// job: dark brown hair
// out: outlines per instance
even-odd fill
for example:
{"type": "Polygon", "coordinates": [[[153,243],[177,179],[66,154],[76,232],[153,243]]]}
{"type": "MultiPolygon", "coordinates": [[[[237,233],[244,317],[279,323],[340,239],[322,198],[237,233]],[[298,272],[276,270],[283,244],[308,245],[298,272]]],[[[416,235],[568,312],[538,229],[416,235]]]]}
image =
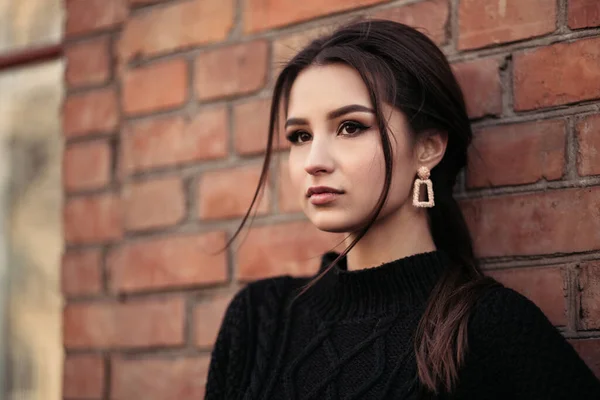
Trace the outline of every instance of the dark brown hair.
{"type": "Polygon", "coordinates": [[[427,36],[409,26],[385,20],[357,21],[338,29],[330,35],[314,40],[287,63],[276,80],[272,101],[267,148],[261,175],[252,203],[236,232],[227,244],[229,246],[242,229],[265,183],[271,157],[275,132],[279,125],[279,109],[286,111],[291,88],[298,74],[308,66],[342,63],[352,67],[359,73],[368,89],[378,122],[386,170],[382,193],[368,221],[348,247],[319,275],[309,284],[307,289],[352,248],[365,234],[377,218],[387,198],[391,181],[393,157],[388,130],[381,106],[384,102],[398,108],[407,118],[414,138],[428,131],[442,132],[448,136],[447,149],[440,163],[432,169],[430,178],[434,186],[436,206],[427,209],[430,228],[436,247],[448,255],[452,263],[433,289],[415,333],[414,343],[418,377],[428,394],[434,395],[443,392],[451,392],[457,383],[459,369],[467,351],[467,326],[470,313],[479,294],[497,282],[482,275],[473,251],[472,240],[462,213],[453,195],[457,175],[467,162],[467,149],[472,139],[472,132],[462,93],[445,56],[427,36]]]}

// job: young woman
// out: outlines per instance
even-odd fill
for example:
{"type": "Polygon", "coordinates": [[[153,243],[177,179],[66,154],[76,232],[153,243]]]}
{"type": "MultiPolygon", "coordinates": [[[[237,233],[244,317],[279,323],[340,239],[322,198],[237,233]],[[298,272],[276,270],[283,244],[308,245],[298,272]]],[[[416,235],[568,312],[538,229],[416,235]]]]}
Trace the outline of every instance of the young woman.
{"type": "Polygon", "coordinates": [[[250,283],[235,296],[228,308],[213,351],[206,391],[206,399],[405,399],[430,398],[479,399],[600,399],[600,382],[534,302],[482,274],[474,257],[471,238],[460,210],[452,194],[458,172],[465,166],[472,133],[460,88],[443,53],[426,36],[405,25],[387,21],[357,22],[313,42],[297,54],[280,73],[274,89],[267,154],[258,191],[264,183],[275,132],[281,121],[291,145],[289,157],[290,177],[307,218],[321,231],[347,233],[346,250],[323,254],[320,273],[310,278],[279,277],[250,283]],[[427,197],[418,195],[424,187],[427,197]]]}

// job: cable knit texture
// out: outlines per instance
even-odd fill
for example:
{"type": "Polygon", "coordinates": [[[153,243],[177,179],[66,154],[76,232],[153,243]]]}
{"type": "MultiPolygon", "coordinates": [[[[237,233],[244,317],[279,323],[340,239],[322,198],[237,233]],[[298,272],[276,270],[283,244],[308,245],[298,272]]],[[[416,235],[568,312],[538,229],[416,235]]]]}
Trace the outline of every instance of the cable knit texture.
{"type": "MultiPolygon", "coordinates": [[[[347,271],[346,257],[295,302],[291,300],[311,278],[294,278],[286,276],[261,280],[248,285],[235,296],[227,310],[213,351],[206,390],[206,400],[314,399],[419,399],[422,388],[417,378],[413,336],[431,290],[449,264],[449,258],[441,250],[406,257],[375,267],[358,271],[347,271]]],[[[468,332],[469,348],[456,390],[451,394],[439,395],[439,399],[561,399],[600,400],[600,383],[571,346],[534,303],[510,288],[499,285],[480,296],[469,319],[468,332]]],[[[330,251],[322,256],[321,271],[338,255],[330,251]]]]}

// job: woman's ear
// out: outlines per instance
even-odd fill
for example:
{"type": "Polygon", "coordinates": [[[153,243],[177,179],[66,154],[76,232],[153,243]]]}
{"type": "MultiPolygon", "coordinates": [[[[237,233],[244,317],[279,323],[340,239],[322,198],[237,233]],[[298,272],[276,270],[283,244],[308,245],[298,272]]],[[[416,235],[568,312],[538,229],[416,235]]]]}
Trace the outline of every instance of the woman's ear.
{"type": "Polygon", "coordinates": [[[431,170],[441,161],[446,151],[448,140],[448,136],[446,132],[434,130],[424,132],[418,136],[414,154],[415,154],[415,172],[420,166],[425,166],[431,170]]]}

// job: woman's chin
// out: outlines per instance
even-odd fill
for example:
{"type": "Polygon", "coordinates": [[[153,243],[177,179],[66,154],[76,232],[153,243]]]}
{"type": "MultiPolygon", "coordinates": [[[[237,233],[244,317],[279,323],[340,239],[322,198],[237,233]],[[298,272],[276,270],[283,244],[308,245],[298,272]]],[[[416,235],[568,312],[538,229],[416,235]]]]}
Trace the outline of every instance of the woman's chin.
{"type": "Polygon", "coordinates": [[[343,218],[339,216],[327,215],[312,215],[308,217],[315,227],[320,230],[325,232],[336,233],[345,233],[350,232],[354,230],[354,224],[349,224],[348,218],[343,218]]]}

